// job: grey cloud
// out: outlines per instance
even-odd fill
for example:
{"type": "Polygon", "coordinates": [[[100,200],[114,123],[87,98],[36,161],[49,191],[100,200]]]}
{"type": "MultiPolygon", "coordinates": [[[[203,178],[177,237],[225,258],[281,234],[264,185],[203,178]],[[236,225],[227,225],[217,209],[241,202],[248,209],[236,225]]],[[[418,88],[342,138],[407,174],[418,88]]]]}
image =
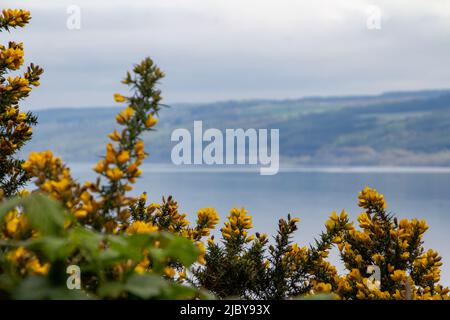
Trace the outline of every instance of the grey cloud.
{"type": "Polygon", "coordinates": [[[323,0],[317,1],[317,5],[304,1],[261,1],[261,6],[250,7],[255,1],[224,3],[214,0],[203,6],[194,0],[184,2],[176,1],[79,1],[82,11],[82,30],[69,32],[65,26],[67,16],[65,10],[69,1],[32,0],[28,1],[6,0],[6,6],[19,4],[33,8],[33,23],[25,30],[12,33],[5,38],[26,42],[27,59],[41,64],[46,70],[41,87],[34,92],[27,105],[31,108],[72,106],[112,105],[112,93],[122,90],[120,79],[131,65],[149,54],[168,73],[162,87],[168,103],[248,98],[292,98],[309,95],[377,93],[383,91],[450,87],[450,76],[444,67],[450,62],[450,25],[439,9],[445,8],[444,2],[438,0],[431,6],[429,1],[378,1],[384,13],[381,31],[366,30],[364,7],[369,1],[352,1],[340,2],[323,0]]]}

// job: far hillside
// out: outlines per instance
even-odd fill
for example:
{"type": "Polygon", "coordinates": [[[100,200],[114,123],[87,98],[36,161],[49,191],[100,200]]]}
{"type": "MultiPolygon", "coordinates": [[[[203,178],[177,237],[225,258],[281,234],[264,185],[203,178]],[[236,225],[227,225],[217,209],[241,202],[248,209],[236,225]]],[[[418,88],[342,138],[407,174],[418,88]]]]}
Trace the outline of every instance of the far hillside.
{"type": "MultiPolygon", "coordinates": [[[[146,137],[146,143],[151,154],[149,162],[169,163],[171,147],[170,136],[172,130],[180,127],[192,130],[193,120],[203,120],[204,127],[224,128],[280,128],[280,151],[283,165],[370,165],[393,166],[450,166],[450,90],[435,91],[395,92],[371,96],[316,97],[293,100],[264,100],[230,101],[205,104],[178,104],[162,110],[157,130],[146,137]]],[[[100,148],[107,140],[107,136],[115,127],[115,115],[119,109],[115,107],[101,107],[103,108],[57,109],[36,111],[39,117],[39,126],[35,129],[32,142],[28,144],[24,152],[52,149],[69,162],[95,162],[104,151],[100,148]]]]}

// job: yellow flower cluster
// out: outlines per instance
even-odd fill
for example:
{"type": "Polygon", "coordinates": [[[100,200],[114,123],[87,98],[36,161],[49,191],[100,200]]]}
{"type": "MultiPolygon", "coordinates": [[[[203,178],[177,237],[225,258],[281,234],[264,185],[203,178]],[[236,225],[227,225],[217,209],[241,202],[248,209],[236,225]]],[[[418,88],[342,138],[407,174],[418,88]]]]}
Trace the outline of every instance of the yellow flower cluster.
{"type": "Polygon", "coordinates": [[[286,267],[287,269],[291,271],[295,271],[298,267],[307,261],[309,252],[307,247],[299,247],[297,243],[295,243],[291,245],[283,258],[283,263],[286,267]]]}
{"type": "Polygon", "coordinates": [[[389,292],[380,290],[379,283],[374,283],[367,278],[362,275],[359,269],[352,269],[352,271],[347,275],[340,277],[336,275],[335,280],[337,288],[335,291],[341,298],[346,298],[347,296],[358,299],[368,299],[373,300],[386,299],[390,299],[390,295],[389,292]]]}
{"type": "Polygon", "coordinates": [[[199,254],[198,261],[199,263],[203,265],[206,264],[205,256],[206,254],[206,247],[203,242],[199,241],[197,241],[196,244],[200,252],[199,254]]]}
{"type": "MultiPolygon", "coordinates": [[[[94,215],[97,211],[101,204],[101,203],[97,202],[94,198],[87,190],[81,189],[79,193],[81,193],[79,199],[74,199],[73,203],[78,203],[79,205],[73,208],[72,212],[77,219],[85,219],[90,215],[94,215]]],[[[76,185],[74,186],[77,190],[80,187],[76,185]]],[[[104,226],[108,229],[108,225],[104,226]]],[[[111,228],[114,229],[114,227],[111,228]]]]}
{"type": "Polygon", "coordinates": [[[100,204],[96,202],[87,190],[87,187],[81,188],[77,182],[71,177],[70,169],[65,166],[60,158],[54,156],[51,151],[46,151],[42,152],[34,152],[30,153],[29,158],[22,166],[25,171],[32,176],[36,177],[35,183],[39,190],[62,202],[67,209],[78,219],[86,218],[88,214],[96,212],[100,204]]]}
{"type": "Polygon", "coordinates": [[[313,284],[312,292],[315,294],[321,294],[330,293],[332,292],[332,288],[331,284],[322,282],[314,281],[313,284]]]}
{"type": "Polygon", "coordinates": [[[23,65],[24,61],[23,43],[17,44],[11,41],[8,48],[0,44],[0,68],[4,67],[12,70],[17,70],[23,65]]]}
{"type": "MultiPolygon", "coordinates": [[[[123,125],[129,124],[129,123],[133,118],[134,117],[136,112],[132,105],[130,105],[120,111],[118,115],[116,116],[116,120],[118,124],[123,125]]],[[[154,126],[158,123],[158,120],[151,112],[147,117],[144,122],[145,127],[148,129],[152,128],[154,126]]],[[[127,101],[127,98],[118,93],[114,94],[114,100],[118,103],[123,103],[127,101]]]]}
{"type": "Polygon", "coordinates": [[[224,223],[224,227],[220,230],[224,239],[241,239],[246,242],[250,242],[254,239],[254,235],[248,236],[247,230],[252,229],[252,218],[244,208],[239,209],[233,208],[230,212],[229,216],[227,218],[227,222],[224,223]]]}
{"type": "Polygon", "coordinates": [[[134,269],[135,271],[136,272],[141,274],[147,272],[149,269],[151,263],[149,259],[147,254],[145,252],[144,257],[139,263],[138,263],[134,269]]]}
{"type": "Polygon", "coordinates": [[[422,279],[426,282],[432,282],[437,283],[440,279],[440,268],[442,265],[441,258],[438,253],[430,249],[422,255],[416,258],[413,264],[413,269],[414,267],[415,272],[422,275],[422,279]]]}
{"type": "Polygon", "coordinates": [[[424,253],[421,247],[423,235],[429,227],[424,220],[412,219],[403,219],[398,222],[385,212],[386,204],[384,197],[373,189],[367,187],[359,194],[359,205],[367,210],[359,215],[358,219],[360,231],[352,227],[345,230],[337,244],[346,269],[351,270],[349,274],[342,277],[335,277],[336,291],[342,298],[375,299],[448,299],[448,289],[437,284],[440,278],[441,257],[435,252],[431,250],[424,253]],[[369,266],[375,266],[379,268],[381,278],[377,285],[368,279],[369,275],[366,271],[369,266]]]}
{"type": "Polygon", "coordinates": [[[158,227],[149,222],[138,221],[134,221],[125,231],[129,234],[141,234],[157,232],[158,231],[158,227]]]}
{"type": "Polygon", "coordinates": [[[49,272],[50,267],[49,263],[41,263],[37,257],[30,251],[23,247],[20,247],[16,249],[8,252],[6,256],[7,259],[20,269],[20,273],[23,275],[30,273],[37,275],[45,275],[49,272]]]}
{"type": "Polygon", "coordinates": [[[215,228],[219,221],[220,220],[216,210],[213,208],[204,208],[197,211],[197,225],[196,230],[195,230],[197,234],[195,235],[197,238],[197,235],[202,236],[209,236],[210,234],[210,230],[215,228]]]}
{"type": "Polygon", "coordinates": [[[28,79],[17,76],[14,77],[8,77],[6,83],[4,79],[0,80],[0,94],[5,93],[9,95],[11,100],[16,101],[25,96],[33,89],[30,87],[30,83],[28,79]]]}
{"type": "Polygon", "coordinates": [[[411,241],[416,237],[419,239],[421,239],[424,233],[428,230],[428,226],[425,220],[419,220],[415,218],[411,220],[406,219],[402,219],[399,224],[397,232],[391,232],[391,236],[398,239],[411,241]]]}
{"type": "Polygon", "coordinates": [[[334,210],[331,215],[327,221],[325,225],[327,229],[328,232],[332,232],[333,231],[341,224],[342,224],[346,225],[348,220],[348,215],[344,210],[338,215],[334,210]]]}
{"type": "Polygon", "coordinates": [[[3,9],[0,16],[0,27],[4,28],[11,27],[24,27],[30,20],[31,19],[30,12],[25,10],[19,9],[3,9]]]}
{"type": "MultiPolygon", "coordinates": [[[[139,142],[135,148],[137,158],[136,162],[129,163],[131,158],[129,150],[116,150],[111,143],[107,144],[106,151],[106,156],[98,162],[94,170],[108,178],[111,182],[116,182],[124,178],[126,178],[130,183],[134,183],[136,178],[140,176],[142,172],[137,168],[145,157],[145,153],[143,153],[143,143],[139,142]]],[[[125,184],[125,191],[131,190],[131,186],[125,184]]]]}
{"type": "Polygon", "coordinates": [[[380,282],[375,281],[363,276],[361,272],[357,269],[353,269],[349,274],[341,277],[334,277],[338,287],[334,292],[338,294],[340,298],[353,297],[357,299],[384,300],[403,300],[407,299],[428,300],[436,300],[449,299],[448,294],[450,290],[439,285],[432,289],[428,286],[423,289],[417,289],[411,276],[408,275],[405,270],[394,270],[390,272],[390,279],[395,282],[394,289],[386,290],[381,289],[380,282]]]}
{"type": "MultiPolygon", "coordinates": [[[[199,250],[199,256],[197,260],[199,264],[205,264],[206,249],[205,244],[201,241],[204,236],[208,236],[219,220],[219,216],[214,208],[205,208],[198,210],[196,227],[192,228],[189,227],[189,222],[186,218],[186,214],[180,214],[178,210],[178,204],[172,197],[164,198],[162,204],[152,203],[146,207],[146,194],[144,194],[138,199],[138,203],[145,209],[141,212],[135,207],[132,211],[133,217],[139,216],[141,220],[136,219],[127,227],[126,232],[130,234],[137,233],[150,233],[158,231],[168,231],[189,239],[195,243],[199,250]]],[[[173,268],[168,267],[166,276],[173,278],[175,274],[173,268]]],[[[138,270],[143,270],[142,266],[147,264],[146,257],[138,266],[138,270]]],[[[182,271],[179,275],[178,280],[181,281],[185,278],[182,271]]],[[[148,265],[144,268],[148,269],[148,265]]]]}
{"type": "Polygon", "coordinates": [[[57,199],[62,201],[70,208],[72,207],[71,203],[67,203],[73,199],[73,189],[74,182],[70,174],[70,170],[64,166],[60,158],[54,156],[51,151],[46,151],[44,152],[31,152],[29,158],[22,166],[28,173],[37,177],[36,185],[40,187],[40,190],[45,192],[57,199]]]}
{"type": "Polygon", "coordinates": [[[21,239],[26,237],[30,232],[30,227],[28,221],[24,215],[20,213],[16,208],[7,213],[5,218],[3,222],[3,228],[0,238],[7,239],[21,239]]]}
{"type": "Polygon", "coordinates": [[[375,189],[369,188],[370,187],[366,187],[360,192],[359,197],[359,206],[366,209],[379,208],[384,209],[388,208],[386,203],[383,195],[378,193],[379,192],[375,189]]]}
{"type": "Polygon", "coordinates": [[[0,145],[2,152],[3,156],[11,155],[22,145],[24,140],[26,140],[30,138],[32,134],[32,130],[31,126],[28,122],[28,117],[26,113],[20,112],[17,107],[7,107],[4,113],[0,114],[0,123],[6,124],[6,128],[7,127],[10,134],[0,136],[0,145]]]}
{"type": "Polygon", "coordinates": [[[38,178],[38,183],[39,185],[45,182],[46,178],[53,177],[60,175],[63,168],[62,159],[55,157],[51,151],[45,151],[43,152],[31,152],[27,161],[23,164],[23,168],[29,172],[32,175],[38,178]]]}
{"type": "Polygon", "coordinates": [[[147,209],[147,214],[152,214],[157,222],[161,229],[169,231],[180,235],[189,238],[193,238],[193,230],[189,229],[188,227],[190,223],[186,218],[186,213],[180,214],[178,210],[178,204],[171,196],[166,200],[164,197],[162,205],[155,204],[151,204],[147,209]]]}
{"type": "Polygon", "coordinates": [[[119,113],[116,117],[116,121],[120,124],[122,125],[126,123],[131,120],[135,113],[135,110],[130,106],[127,107],[121,111],[119,113]]]}

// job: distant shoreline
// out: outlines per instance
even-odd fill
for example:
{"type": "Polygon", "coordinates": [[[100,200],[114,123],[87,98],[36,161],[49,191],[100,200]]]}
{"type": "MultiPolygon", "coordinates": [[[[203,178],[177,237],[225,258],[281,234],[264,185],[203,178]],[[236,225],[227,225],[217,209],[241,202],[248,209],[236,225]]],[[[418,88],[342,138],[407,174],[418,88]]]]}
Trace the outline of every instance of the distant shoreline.
{"type": "MultiPolygon", "coordinates": [[[[435,167],[427,166],[425,167],[413,166],[330,166],[281,166],[279,172],[284,173],[357,173],[391,173],[398,174],[402,173],[411,174],[450,174],[450,167],[435,167]]],[[[259,172],[259,167],[249,166],[211,166],[203,165],[197,166],[193,165],[189,166],[178,166],[166,163],[148,163],[141,166],[143,172],[168,173],[252,173],[259,172]]],[[[95,164],[90,162],[69,162],[68,164],[72,171],[81,172],[91,171],[95,164]]]]}

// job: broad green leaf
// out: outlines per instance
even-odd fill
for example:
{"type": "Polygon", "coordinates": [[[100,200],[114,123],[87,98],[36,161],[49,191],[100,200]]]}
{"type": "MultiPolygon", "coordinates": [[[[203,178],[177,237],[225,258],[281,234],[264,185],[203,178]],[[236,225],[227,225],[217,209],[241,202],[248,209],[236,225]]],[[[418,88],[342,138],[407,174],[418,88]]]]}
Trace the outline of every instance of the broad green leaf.
{"type": "Polygon", "coordinates": [[[196,289],[192,287],[175,283],[170,283],[170,285],[169,285],[164,288],[163,289],[161,294],[160,299],[167,300],[191,300],[197,297],[197,293],[198,293],[196,289]]]}
{"type": "Polygon", "coordinates": [[[43,252],[50,261],[61,260],[66,258],[74,251],[76,247],[66,238],[55,237],[51,236],[44,237],[38,238],[31,242],[28,248],[32,250],[37,250],[43,252]]]}
{"type": "Polygon", "coordinates": [[[167,246],[163,247],[169,257],[173,258],[180,261],[184,266],[188,267],[194,263],[197,259],[199,254],[199,250],[195,244],[190,240],[182,237],[174,236],[167,244],[167,246]]]}
{"type": "Polygon", "coordinates": [[[92,230],[82,227],[75,227],[69,230],[69,238],[71,243],[76,246],[84,249],[94,254],[99,252],[99,246],[104,237],[104,236],[92,230]]]}
{"type": "Polygon", "coordinates": [[[143,251],[145,247],[141,247],[132,242],[130,237],[125,235],[119,236],[107,236],[107,242],[111,250],[113,250],[120,254],[124,259],[131,259],[135,261],[138,261],[142,259],[143,251]]]}
{"type": "Polygon", "coordinates": [[[23,199],[22,204],[25,214],[26,214],[30,224],[33,228],[41,232],[42,235],[54,235],[61,234],[64,230],[64,211],[60,203],[41,194],[33,194],[23,199]]]}
{"type": "Polygon", "coordinates": [[[65,286],[53,286],[48,278],[42,277],[33,276],[25,279],[17,286],[13,292],[13,299],[20,300],[44,300],[48,299],[53,300],[86,300],[90,298],[81,290],[70,290],[65,286]]]}
{"type": "Polygon", "coordinates": [[[101,261],[102,265],[112,265],[118,262],[126,260],[126,258],[119,252],[115,250],[110,249],[106,249],[99,252],[98,259],[101,261]]]}
{"type": "Polygon", "coordinates": [[[98,296],[102,298],[118,298],[120,295],[124,290],[124,284],[119,282],[108,282],[100,287],[97,291],[98,296]]]}
{"type": "Polygon", "coordinates": [[[146,299],[155,298],[159,296],[164,288],[167,288],[168,284],[169,283],[160,276],[153,274],[145,274],[141,275],[135,274],[129,278],[124,287],[127,291],[136,296],[142,299],[146,299]]]}

